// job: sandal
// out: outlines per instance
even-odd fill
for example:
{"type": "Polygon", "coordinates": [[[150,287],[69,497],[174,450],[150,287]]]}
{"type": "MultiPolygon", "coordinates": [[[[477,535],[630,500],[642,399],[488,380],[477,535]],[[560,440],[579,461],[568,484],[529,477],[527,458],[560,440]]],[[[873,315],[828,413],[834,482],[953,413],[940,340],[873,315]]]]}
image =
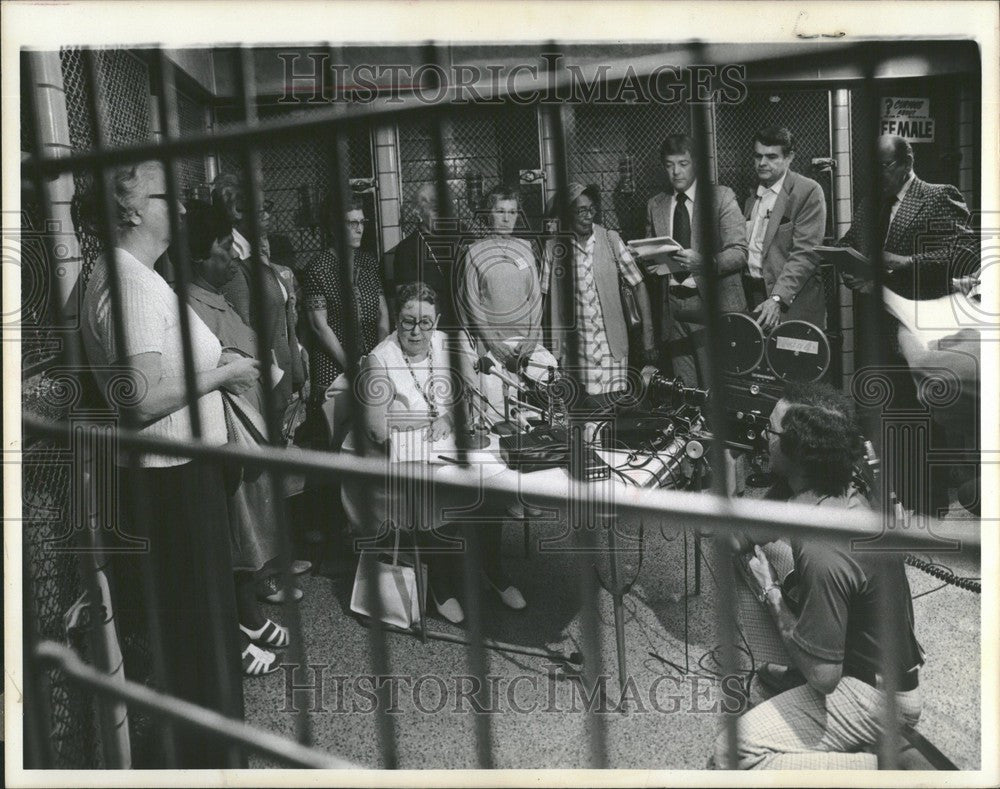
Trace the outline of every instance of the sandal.
{"type": "Polygon", "coordinates": [[[283,649],[288,647],[290,641],[289,630],[268,618],[262,627],[255,631],[239,624],[240,630],[256,645],[270,649],[283,649]]]}
{"type": "Polygon", "coordinates": [[[276,672],[281,663],[277,655],[250,643],[244,650],[242,654],[242,666],[244,675],[250,677],[262,676],[276,672]]]}
{"type": "MultiPolygon", "coordinates": [[[[260,601],[275,604],[280,604],[285,602],[286,598],[286,589],[279,587],[279,577],[272,575],[267,578],[261,583],[261,587],[257,596],[260,601]]],[[[294,585],[290,587],[291,599],[296,602],[303,598],[303,593],[301,589],[294,585]]]]}

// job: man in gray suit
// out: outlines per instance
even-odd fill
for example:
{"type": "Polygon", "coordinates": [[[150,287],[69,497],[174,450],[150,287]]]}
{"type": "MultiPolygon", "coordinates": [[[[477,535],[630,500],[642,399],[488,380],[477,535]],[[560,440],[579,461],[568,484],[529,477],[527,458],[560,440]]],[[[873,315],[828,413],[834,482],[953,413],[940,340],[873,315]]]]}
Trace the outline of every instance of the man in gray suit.
{"type": "Polygon", "coordinates": [[[767,332],[783,321],[795,319],[809,321],[824,330],[826,325],[825,297],[819,267],[821,258],[814,248],[823,243],[826,220],[826,206],[821,186],[816,182],[788,169],[794,158],[794,138],[787,128],[772,127],[759,131],[754,138],[754,164],[759,183],[755,194],[748,199],[745,206],[746,234],[748,241],[748,272],[744,278],[747,300],[763,330],[767,332]]]}
{"type": "MultiPolygon", "coordinates": [[[[670,273],[666,266],[652,268],[651,272],[662,276],[662,297],[661,335],[666,341],[663,361],[671,360],[674,374],[690,386],[703,387],[708,363],[704,324],[705,263],[700,252],[703,246],[695,201],[697,185],[692,139],[686,135],[672,134],[665,139],[660,149],[660,159],[673,188],[671,193],[659,193],[650,199],[647,206],[647,236],[670,236],[684,248],[672,256],[688,273],[684,276],[670,273]]],[[[725,186],[715,185],[713,214],[715,265],[718,275],[720,307],[723,311],[746,311],[747,307],[741,279],[747,260],[747,246],[743,220],[733,191],[725,186]]]]}

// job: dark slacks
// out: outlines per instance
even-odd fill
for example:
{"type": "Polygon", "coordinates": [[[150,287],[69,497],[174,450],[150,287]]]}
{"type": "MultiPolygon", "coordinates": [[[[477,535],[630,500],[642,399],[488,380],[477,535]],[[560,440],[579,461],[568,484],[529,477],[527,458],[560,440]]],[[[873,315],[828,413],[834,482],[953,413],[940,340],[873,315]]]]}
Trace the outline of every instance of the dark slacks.
{"type": "MultiPolygon", "coordinates": [[[[148,539],[148,548],[144,553],[117,555],[113,563],[116,589],[115,608],[123,640],[138,632],[147,636],[158,621],[165,667],[164,692],[236,719],[243,719],[241,651],[235,602],[229,532],[223,476],[218,464],[193,461],[178,466],[163,468],[121,469],[123,511],[127,532],[148,539]],[[155,601],[146,595],[151,585],[155,601]]],[[[178,724],[174,728],[178,768],[240,767],[227,760],[227,745],[178,724]]]]}

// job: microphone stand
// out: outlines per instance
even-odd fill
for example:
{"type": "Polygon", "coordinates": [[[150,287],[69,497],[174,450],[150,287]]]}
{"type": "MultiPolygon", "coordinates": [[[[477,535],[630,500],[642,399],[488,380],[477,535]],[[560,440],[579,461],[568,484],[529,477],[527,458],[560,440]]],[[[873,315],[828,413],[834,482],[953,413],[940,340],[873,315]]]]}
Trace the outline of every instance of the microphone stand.
{"type": "Polygon", "coordinates": [[[510,387],[506,380],[501,379],[504,408],[504,420],[496,422],[492,427],[492,431],[500,436],[508,436],[513,435],[519,432],[517,425],[511,421],[510,406],[510,387]]]}

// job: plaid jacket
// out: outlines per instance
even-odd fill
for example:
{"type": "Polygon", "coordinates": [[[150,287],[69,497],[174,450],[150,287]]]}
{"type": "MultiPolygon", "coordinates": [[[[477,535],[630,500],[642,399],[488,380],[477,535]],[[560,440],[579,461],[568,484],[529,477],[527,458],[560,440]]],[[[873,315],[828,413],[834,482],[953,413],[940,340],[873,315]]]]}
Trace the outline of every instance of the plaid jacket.
{"type": "MultiPolygon", "coordinates": [[[[895,292],[908,299],[928,299],[940,297],[951,292],[951,278],[973,273],[978,267],[978,250],[975,236],[969,226],[970,213],[959,190],[949,184],[931,184],[914,177],[889,227],[883,251],[914,258],[914,265],[886,275],[885,284],[895,292]]],[[[853,247],[866,254],[870,222],[877,222],[877,215],[868,209],[866,201],[861,201],[852,218],[852,226],[838,244],[853,247]]]]}

